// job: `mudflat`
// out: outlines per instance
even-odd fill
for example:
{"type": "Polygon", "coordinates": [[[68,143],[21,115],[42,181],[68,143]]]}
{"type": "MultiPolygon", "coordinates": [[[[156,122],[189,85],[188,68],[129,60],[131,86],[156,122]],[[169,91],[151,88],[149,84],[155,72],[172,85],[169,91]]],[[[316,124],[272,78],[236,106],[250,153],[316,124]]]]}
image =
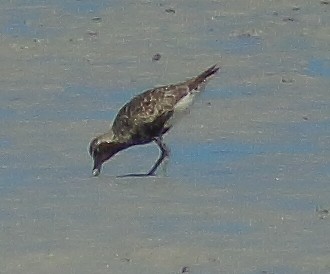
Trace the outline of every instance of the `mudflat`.
{"type": "Polygon", "coordinates": [[[329,163],[330,93],[329,19],[330,5],[327,1],[194,1],[124,1],[55,1],[1,1],[0,6],[0,78],[1,150],[0,167],[1,273],[235,273],[240,274],[329,273],[329,163]],[[157,176],[134,178],[116,176],[147,171],[159,154],[157,146],[135,147],[124,151],[105,164],[98,179],[91,176],[92,161],[87,150],[90,139],[108,129],[119,108],[136,94],[153,87],[178,82],[193,76],[215,63],[221,65],[221,72],[209,82],[206,90],[185,117],[163,138],[171,149],[171,156],[165,167],[158,170],[157,176]]]}

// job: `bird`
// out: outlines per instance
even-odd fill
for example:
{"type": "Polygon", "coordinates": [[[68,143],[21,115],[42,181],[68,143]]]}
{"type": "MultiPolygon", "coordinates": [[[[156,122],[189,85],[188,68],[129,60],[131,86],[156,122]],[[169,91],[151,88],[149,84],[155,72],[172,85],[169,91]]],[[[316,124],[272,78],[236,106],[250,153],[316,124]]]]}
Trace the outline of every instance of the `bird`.
{"type": "Polygon", "coordinates": [[[220,68],[216,63],[197,76],[180,83],[157,87],[147,90],[136,96],[123,106],[119,111],[115,118],[109,131],[95,138],[90,142],[89,149],[89,153],[94,162],[93,168],[92,172],[93,176],[99,176],[103,164],[119,152],[130,147],[137,145],[142,145],[154,142],[160,148],[160,154],[158,159],[147,173],[140,175],[149,176],[153,176],[160,165],[169,155],[169,149],[163,140],[163,135],[169,131],[172,127],[188,110],[194,101],[196,95],[203,91],[208,81],[220,68]]]}

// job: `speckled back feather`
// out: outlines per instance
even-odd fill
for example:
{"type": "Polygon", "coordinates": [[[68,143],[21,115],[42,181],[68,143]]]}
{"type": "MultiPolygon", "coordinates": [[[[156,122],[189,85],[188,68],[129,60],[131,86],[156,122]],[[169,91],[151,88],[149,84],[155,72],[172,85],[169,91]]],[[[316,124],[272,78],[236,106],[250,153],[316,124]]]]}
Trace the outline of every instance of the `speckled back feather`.
{"type": "Polygon", "coordinates": [[[176,104],[184,97],[194,90],[198,89],[200,85],[204,84],[208,77],[217,72],[219,68],[215,66],[213,66],[198,76],[187,81],[176,85],[171,85],[159,87],[146,91],[136,96],[129,102],[122,107],[114,120],[112,128],[113,132],[118,138],[135,140],[139,143],[146,143],[151,141],[153,137],[164,134],[169,128],[165,128],[166,121],[172,116],[176,104]]]}

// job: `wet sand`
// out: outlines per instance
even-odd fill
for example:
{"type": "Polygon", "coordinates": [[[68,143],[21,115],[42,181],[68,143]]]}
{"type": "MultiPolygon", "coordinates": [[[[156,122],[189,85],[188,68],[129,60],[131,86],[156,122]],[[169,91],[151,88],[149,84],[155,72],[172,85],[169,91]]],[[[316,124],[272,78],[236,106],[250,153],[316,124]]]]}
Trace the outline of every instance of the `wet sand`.
{"type": "Polygon", "coordinates": [[[48,1],[13,1],[0,3],[1,41],[0,54],[1,62],[0,75],[1,152],[0,209],[1,273],[228,273],[243,274],[330,273],[329,250],[329,162],[330,128],[329,93],[330,63],[328,34],[330,5],[325,1],[191,1],[126,1],[99,1],[91,4],[81,1],[52,3],[48,1]],[[172,152],[166,171],[161,169],[155,178],[116,178],[117,175],[147,171],[159,154],[156,145],[136,147],[123,152],[105,165],[100,177],[91,178],[92,163],[87,151],[90,139],[107,129],[117,111],[129,98],[145,89],[158,85],[178,82],[195,75],[214,63],[219,63],[223,69],[211,82],[191,111],[165,138],[172,152]]]}

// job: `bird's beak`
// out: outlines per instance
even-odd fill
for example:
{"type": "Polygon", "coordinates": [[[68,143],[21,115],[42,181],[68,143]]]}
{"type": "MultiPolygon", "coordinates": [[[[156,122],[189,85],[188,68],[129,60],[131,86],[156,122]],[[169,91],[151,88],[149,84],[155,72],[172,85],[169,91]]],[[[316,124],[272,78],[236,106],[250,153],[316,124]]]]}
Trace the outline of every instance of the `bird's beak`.
{"type": "Polygon", "coordinates": [[[92,174],[94,176],[99,176],[100,172],[100,168],[94,168],[92,174]]]}
{"type": "Polygon", "coordinates": [[[100,157],[96,157],[98,156],[94,157],[94,164],[92,174],[94,176],[98,176],[100,173],[102,165],[102,161],[100,161],[100,157]]]}

